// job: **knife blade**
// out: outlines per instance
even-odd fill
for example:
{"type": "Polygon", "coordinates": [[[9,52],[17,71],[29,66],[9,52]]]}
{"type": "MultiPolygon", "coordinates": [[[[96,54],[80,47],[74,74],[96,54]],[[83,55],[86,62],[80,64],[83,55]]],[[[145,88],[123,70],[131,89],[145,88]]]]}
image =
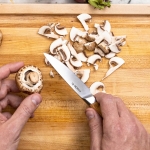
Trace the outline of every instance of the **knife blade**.
{"type": "Polygon", "coordinates": [[[96,100],[95,98],[91,93],[89,88],[74,74],[70,69],[57,59],[51,55],[46,53],[44,53],[44,55],[49,62],[55,69],[60,75],[70,86],[88,105],[92,108],[96,110],[100,116],[102,116],[101,113],[99,104],[96,100]]]}

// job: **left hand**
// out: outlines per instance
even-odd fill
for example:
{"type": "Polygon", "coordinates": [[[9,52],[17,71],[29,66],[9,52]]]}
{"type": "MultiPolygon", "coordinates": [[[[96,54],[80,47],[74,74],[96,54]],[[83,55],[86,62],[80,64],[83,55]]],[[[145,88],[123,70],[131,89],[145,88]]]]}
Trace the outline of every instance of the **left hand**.
{"type": "Polygon", "coordinates": [[[37,107],[38,107],[42,100],[41,96],[38,94],[33,94],[24,99],[18,96],[13,94],[13,93],[17,93],[20,91],[19,90],[16,84],[15,80],[13,80],[5,79],[12,73],[16,73],[20,68],[24,66],[23,62],[17,62],[19,63],[14,63],[8,64],[0,68],[0,150],[16,150],[18,146],[20,134],[24,126],[28,120],[33,114],[37,107]],[[7,107],[7,105],[9,105],[17,109],[12,116],[9,112],[2,112],[3,109],[7,107]]]}

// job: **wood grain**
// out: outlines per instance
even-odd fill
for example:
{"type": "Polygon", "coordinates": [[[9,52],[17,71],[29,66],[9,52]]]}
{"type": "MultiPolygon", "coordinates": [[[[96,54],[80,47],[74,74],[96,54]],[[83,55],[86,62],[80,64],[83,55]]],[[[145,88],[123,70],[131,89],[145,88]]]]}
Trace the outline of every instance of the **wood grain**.
{"type": "MultiPolygon", "coordinates": [[[[104,83],[106,87],[106,92],[122,98],[127,107],[133,112],[144,125],[148,132],[150,132],[150,13],[145,8],[145,7],[149,8],[149,5],[143,7],[143,9],[137,12],[137,7],[133,7],[132,13],[126,14],[128,10],[125,6],[122,12],[124,11],[124,13],[116,12],[112,15],[113,8],[105,10],[105,12],[91,9],[88,5],[82,5],[83,10],[79,9],[81,5],[74,10],[69,10],[76,5],[64,5],[63,12],[60,13],[58,5],[12,5],[4,5],[0,4],[0,29],[3,33],[4,38],[0,50],[0,55],[1,57],[0,66],[11,62],[22,61],[26,64],[32,64],[37,66],[42,70],[44,81],[44,87],[42,91],[43,102],[42,103],[35,113],[35,117],[29,120],[25,127],[21,136],[21,139],[18,150],[59,150],[57,149],[66,150],[70,149],[73,150],[86,150],[90,148],[90,143],[88,123],[85,114],[85,109],[88,107],[86,103],[79,98],[65,82],[55,71],[52,67],[47,67],[44,62],[44,58],[43,53],[49,51],[49,46],[53,40],[41,36],[37,34],[38,29],[43,25],[53,22],[59,22],[66,26],[69,32],[72,26],[79,28],[83,28],[76,18],[77,13],[84,11],[85,12],[92,12],[92,22],[88,25],[92,31],[94,23],[100,23],[104,20],[109,20],[112,26],[112,30],[115,35],[127,35],[127,42],[125,46],[121,48],[121,53],[117,55],[121,57],[125,60],[125,64],[118,70],[109,77],[104,80],[104,83]],[[50,70],[54,70],[55,78],[50,78],[49,74],[50,70]],[[40,7],[45,9],[36,9],[40,7]]],[[[95,81],[100,81],[108,69],[108,60],[104,59],[99,65],[99,69],[96,73],[91,66],[91,75],[89,80],[86,85],[89,86],[95,81]]],[[[14,74],[9,77],[14,79],[14,74]]],[[[120,9],[120,6],[114,6],[120,9]]]]}

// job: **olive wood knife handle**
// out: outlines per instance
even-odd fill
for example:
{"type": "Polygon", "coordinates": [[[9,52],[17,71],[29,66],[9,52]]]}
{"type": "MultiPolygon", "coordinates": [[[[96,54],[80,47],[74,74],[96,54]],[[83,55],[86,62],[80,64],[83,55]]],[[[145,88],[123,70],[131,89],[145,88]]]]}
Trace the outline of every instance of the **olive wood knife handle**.
{"type": "Polygon", "coordinates": [[[100,108],[100,104],[96,101],[92,104],[90,104],[90,107],[94,109],[101,117],[102,115],[100,108]]]}

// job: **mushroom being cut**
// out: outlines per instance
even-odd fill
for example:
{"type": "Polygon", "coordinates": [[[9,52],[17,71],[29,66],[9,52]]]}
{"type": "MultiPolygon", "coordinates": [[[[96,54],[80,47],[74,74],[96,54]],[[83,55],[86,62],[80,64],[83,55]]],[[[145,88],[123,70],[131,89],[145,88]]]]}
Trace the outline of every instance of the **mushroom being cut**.
{"type": "Polygon", "coordinates": [[[96,93],[100,92],[99,88],[100,89],[101,88],[102,89],[101,92],[102,92],[106,93],[105,89],[105,85],[101,82],[95,82],[90,86],[90,90],[93,95],[98,94],[96,93]]]}
{"type": "Polygon", "coordinates": [[[109,65],[110,67],[106,74],[102,80],[103,80],[111,74],[125,63],[125,62],[122,58],[118,57],[114,57],[109,60],[109,65]]]}
{"type": "Polygon", "coordinates": [[[3,36],[1,30],[0,31],[0,44],[1,46],[3,36]]]}
{"type": "Polygon", "coordinates": [[[16,80],[16,82],[20,90],[21,91],[27,93],[40,93],[43,87],[43,79],[42,74],[38,67],[31,65],[27,65],[29,66],[25,66],[20,69],[17,73],[15,78],[16,80]]]}
{"type": "Polygon", "coordinates": [[[88,14],[83,13],[83,14],[78,15],[77,17],[83,26],[86,32],[87,31],[89,30],[88,24],[87,26],[86,22],[91,20],[92,17],[88,14]]]}

